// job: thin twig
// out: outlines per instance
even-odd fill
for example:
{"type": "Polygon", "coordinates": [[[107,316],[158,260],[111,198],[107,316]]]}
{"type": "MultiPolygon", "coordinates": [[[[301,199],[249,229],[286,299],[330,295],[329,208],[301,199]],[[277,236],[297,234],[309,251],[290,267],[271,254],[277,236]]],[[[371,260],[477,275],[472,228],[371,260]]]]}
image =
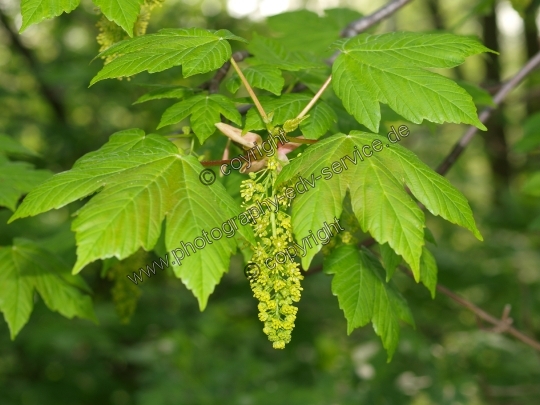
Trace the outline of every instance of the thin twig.
{"type": "Polygon", "coordinates": [[[268,123],[268,117],[253,90],[245,77],[233,57],[230,61],[233,67],[236,71],[241,80],[253,101],[259,112],[263,120],[263,122],[268,123]]]}
{"type": "Polygon", "coordinates": [[[413,1],[411,0],[393,0],[375,12],[368,16],[359,19],[352,22],[342,31],[341,36],[344,37],[353,37],[365,31],[382,20],[390,16],[404,6],[413,1]]]}
{"type": "MultiPolygon", "coordinates": [[[[502,86],[493,99],[495,106],[498,107],[505,98],[514,88],[518,86],[520,82],[540,65],[540,52],[527,62],[527,63],[518,73],[502,86]]],[[[469,129],[455,145],[452,150],[439,166],[436,171],[442,175],[446,174],[466,148],[478,131],[477,127],[471,126],[469,129]]],[[[486,123],[496,108],[491,107],[487,107],[480,114],[479,119],[482,123],[486,123]]]]}
{"type": "Polygon", "coordinates": [[[494,325],[496,327],[491,332],[499,333],[503,332],[512,335],[517,339],[539,351],[540,351],[540,343],[524,334],[510,325],[508,319],[504,318],[504,312],[502,319],[498,319],[483,310],[464,298],[456,294],[443,285],[439,284],[436,287],[438,291],[447,296],[459,304],[468,309],[472,312],[479,318],[494,325]]]}
{"type": "Polygon", "coordinates": [[[223,160],[218,160],[202,161],[200,162],[203,167],[222,166],[220,165],[226,164],[230,164],[231,160],[232,159],[225,159],[223,160]]]}
{"type": "MultiPolygon", "coordinates": [[[[540,351],[540,342],[537,341],[529,337],[510,325],[514,321],[509,316],[511,306],[506,304],[501,319],[498,319],[464,298],[455,293],[443,285],[437,284],[436,289],[441,293],[447,296],[459,304],[473,312],[477,317],[495,326],[494,328],[486,331],[497,333],[507,333],[513,336],[517,339],[539,351],[540,351]]],[[[410,270],[403,266],[399,266],[402,271],[410,277],[414,279],[414,275],[410,270]]]]}
{"type": "Polygon", "coordinates": [[[315,144],[319,142],[318,140],[306,139],[305,138],[288,136],[289,141],[290,141],[289,143],[308,144],[315,144]]]}
{"type": "MultiPolygon", "coordinates": [[[[498,333],[507,333],[513,336],[517,339],[539,351],[540,351],[540,342],[533,339],[511,326],[512,320],[509,316],[510,306],[506,304],[501,319],[497,319],[485,311],[469,301],[453,292],[443,285],[437,284],[436,288],[441,293],[449,297],[459,304],[473,312],[477,317],[495,326],[493,329],[488,330],[489,332],[498,333]]],[[[320,272],[322,270],[322,266],[316,266],[305,273],[306,276],[320,272]]],[[[414,279],[412,272],[404,266],[399,267],[410,277],[414,279]]],[[[362,245],[366,246],[374,243],[373,239],[362,242],[362,245]]]]}
{"type": "Polygon", "coordinates": [[[296,118],[299,119],[304,117],[318,100],[329,85],[331,81],[332,77],[331,74],[319,90],[314,96],[308,104],[300,113],[296,118]]]}
{"type": "Polygon", "coordinates": [[[509,315],[511,310],[511,306],[510,304],[506,304],[503,310],[503,313],[501,317],[499,325],[490,330],[491,332],[496,333],[501,333],[506,332],[512,323],[513,323],[513,319],[509,317],[509,315]]]}

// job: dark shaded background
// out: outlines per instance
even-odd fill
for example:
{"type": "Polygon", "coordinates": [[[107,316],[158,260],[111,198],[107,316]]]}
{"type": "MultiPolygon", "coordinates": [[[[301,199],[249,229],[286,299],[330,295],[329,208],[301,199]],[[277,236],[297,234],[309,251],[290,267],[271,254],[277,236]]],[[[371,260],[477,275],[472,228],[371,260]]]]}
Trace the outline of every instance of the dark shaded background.
{"type": "MultiPolygon", "coordinates": [[[[112,280],[100,277],[102,263],[93,263],[81,273],[92,287],[99,326],[80,320],[69,320],[47,310],[38,298],[30,321],[12,343],[6,323],[0,321],[0,405],[75,405],[282,404],[301,405],[373,404],[524,405],[540,403],[540,360],[538,352],[509,336],[487,332],[474,315],[441,294],[432,301],[426,289],[400,273],[394,277],[414,313],[417,329],[404,326],[398,350],[390,364],[370,325],[346,336],[346,322],[330,289],[331,278],[321,273],[307,277],[292,342],[283,352],[272,349],[257,318],[256,302],[243,275],[241,258],[237,256],[202,314],[190,292],[174,277],[160,273],[143,283],[137,309],[129,324],[121,324],[111,299],[112,280]]],[[[104,144],[112,132],[135,126],[153,132],[163,110],[174,102],[165,100],[139,105],[131,105],[152,83],[197,85],[209,77],[182,80],[179,68],[155,75],[141,74],[131,80],[111,80],[86,88],[103,62],[90,60],[97,54],[97,13],[88,1],[72,13],[32,27],[23,35],[16,34],[19,2],[0,0],[0,132],[10,135],[42,156],[29,161],[55,172],[69,169],[76,159],[104,144]]],[[[428,215],[428,225],[439,244],[431,249],[437,258],[440,282],[498,317],[505,304],[511,304],[515,327],[540,340],[540,236],[529,224],[540,214],[540,202],[519,192],[527,173],[540,169],[538,154],[516,153],[511,146],[521,137],[523,121],[540,109],[540,75],[536,73],[513,93],[488,124],[489,131],[477,138],[449,174],[450,180],[469,198],[485,243],[478,242],[467,232],[428,215]]],[[[486,45],[502,54],[475,57],[450,74],[496,91],[502,81],[517,71],[538,49],[537,0],[521,16],[512,18],[510,2],[468,1],[417,0],[377,27],[376,31],[449,29],[456,33],[478,35],[486,45]],[[515,18],[524,20],[524,31],[513,31],[515,18]]],[[[67,263],[74,264],[74,238],[69,229],[71,216],[78,204],[6,226],[11,211],[0,209],[0,245],[9,245],[14,237],[28,237],[62,255],[67,263]]],[[[199,0],[168,2],[152,16],[149,33],[163,27],[189,27],[226,28],[248,39],[253,31],[268,33],[265,23],[231,18],[224,11],[211,16],[199,0]]],[[[464,126],[409,125],[412,134],[405,144],[433,168],[437,165],[464,131],[464,126]]],[[[134,268],[155,258],[149,254],[128,259],[134,268]]],[[[369,14],[378,4],[365,2],[357,10],[369,14]]],[[[122,299],[135,302],[136,293],[122,299]]]]}

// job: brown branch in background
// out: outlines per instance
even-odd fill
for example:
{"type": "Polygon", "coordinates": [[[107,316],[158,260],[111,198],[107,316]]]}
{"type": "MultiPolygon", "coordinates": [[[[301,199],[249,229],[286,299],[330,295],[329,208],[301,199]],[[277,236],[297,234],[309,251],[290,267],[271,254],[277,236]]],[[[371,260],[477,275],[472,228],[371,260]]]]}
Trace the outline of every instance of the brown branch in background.
{"type": "MultiPolygon", "coordinates": [[[[436,284],[437,291],[447,296],[462,306],[468,309],[475,314],[478,319],[488,322],[495,327],[491,329],[483,329],[493,333],[507,333],[513,336],[517,339],[539,351],[540,351],[540,343],[524,334],[518,330],[511,326],[513,319],[509,317],[511,307],[509,304],[505,305],[501,318],[499,319],[491,315],[471,302],[453,292],[449,289],[441,284],[436,284]]],[[[404,266],[400,266],[400,269],[410,277],[414,279],[412,272],[404,266]]]]}
{"type": "Polygon", "coordinates": [[[464,298],[456,294],[443,285],[438,284],[436,288],[438,291],[447,296],[459,304],[473,312],[477,317],[495,326],[494,328],[488,331],[495,333],[507,333],[513,336],[517,339],[539,351],[540,351],[540,343],[524,334],[518,330],[511,326],[512,319],[508,317],[510,309],[509,305],[505,306],[501,320],[494,317],[464,298]]]}
{"type": "Polygon", "coordinates": [[[38,84],[40,93],[46,99],[60,122],[65,123],[66,121],[66,117],[65,108],[56,90],[45,82],[43,80],[40,73],[40,67],[38,62],[30,50],[21,42],[18,34],[11,27],[9,19],[0,8],[0,23],[6,31],[13,45],[26,60],[30,70],[35,77],[38,84]]]}
{"type": "MultiPolygon", "coordinates": [[[[495,327],[491,329],[483,329],[489,332],[496,333],[507,333],[524,343],[539,351],[540,351],[540,342],[537,341],[524,334],[512,326],[513,319],[509,317],[511,306],[507,304],[503,310],[503,313],[500,319],[498,319],[464,298],[458,295],[443,285],[437,284],[437,291],[447,296],[462,306],[468,309],[475,314],[477,318],[487,322],[495,327]]],[[[305,276],[314,274],[322,271],[322,266],[317,266],[305,272],[305,276]]],[[[399,266],[402,271],[414,280],[412,272],[404,266],[399,266]]],[[[365,246],[370,246],[376,242],[371,238],[359,244],[365,246]]]]}
{"type": "Polygon", "coordinates": [[[365,31],[378,23],[384,19],[392,15],[404,6],[413,1],[411,0],[393,0],[375,12],[368,16],[359,19],[352,22],[342,31],[341,36],[344,37],[353,37],[365,31]]]}
{"type": "MultiPolygon", "coordinates": [[[[540,52],[527,62],[527,63],[518,73],[502,86],[493,99],[495,106],[498,107],[505,98],[514,88],[518,86],[520,82],[540,65],[540,52]]],[[[437,172],[442,175],[446,174],[471,141],[479,129],[473,126],[472,125],[467,132],[463,136],[456,144],[452,150],[437,169],[437,172]]],[[[491,107],[486,107],[481,113],[479,118],[482,123],[485,123],[490,117],[495,108],[491,107]]]]}
{"type": "MultiPolygon", "coordinates": [[[[199,86],[203,89],[206,89],[212,94],[219,92],[219,87],[221,83],[225,78],[231,66],[230,61],[227,61],[215,74],[212,79],[208,80],[199,86]]],[[[241,62],[249,56],[249,51],[238,51],[233,54],[232,57],[236,62],[241,62]]]]}
{"type": "MultiPolygon", "coordinates": [[[[508,304],[505,305],[500,319],[496,318],[485,311],[441,284],[437,284],[437,291],[449,297],[462,306],[466,308],[476,315],[476,318],[487,322],[494,326],[492,329],[481,328],[487,332],[500,333],[507,333],[513,336],[517,339],[537,350],[540,351],[540,343],[521,332],[512,326],[513,320],[510,316],[510,311],[512,307],[508,304]]],[[[399,266],[402,271],[414,280],[414,276],[410,270],[403,266],[399,266]]]]}
{"type": "MultiPolygon", "coordinates": [[[[509,304],[505,305],[501,318],[497,319],[471,302],[453,292],[449,289],[441,284],[437,284],[436,289],[441,293],[447,296],[462,306],[468,309],[475,314],[478,319],[488,322],[495,327],[491,329],[483,329],[493,333],[507,333],[513,336],[517,339],[539,351],[540,351],[540,343],[524,334],[518,330],[511,326],[513,319],[509,317],[511,307],[509,304]]],[[[414,275],[410,270],[403,266],[399,266],[401,270],[411,278],[414,279],[414,275]]]]}

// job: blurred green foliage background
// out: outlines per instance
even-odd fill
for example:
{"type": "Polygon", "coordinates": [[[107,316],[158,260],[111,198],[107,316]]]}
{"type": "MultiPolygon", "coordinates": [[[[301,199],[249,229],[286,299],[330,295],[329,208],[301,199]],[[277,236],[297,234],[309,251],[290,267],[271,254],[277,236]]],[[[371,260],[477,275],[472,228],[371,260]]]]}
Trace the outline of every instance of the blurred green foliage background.
{"type": "MultiPolygon", "coordinates": [[[[526,405],[540,403],[540,355],[534,349],[504,334],[491,333],[469,311],[439,293],[433,301],[426,290],[401,273],[394,277],[414,313],[417,328],[404,327],[398,350],[390,364],[377,336],[369,326],[346,335],[346,322],[330,289],[331,278],[321,273],[307,277],[292,342],[284,351],[273,350],[261,330],[255,302],[243,273],[241,256],[233,258],[231,269],[211,297],[207,310],[200,314],[195,299],[177,278],[160,273],[135,288],[142,293],[131,322],[123,324],[111,299],[112,280],[100,276],[102,263],[93,263],[81,273],[92,288],[99,326],[87,321],[69,320],[49,311],[38,298],[30,321],[13,343],[6,324],[0,321],[0,405],[97,405],[259,404],[324,405],[351,404],[526,405]]],[[[196,86],[209,77],[181,79],[179,68],[155,75],[141,74],[130,80],[110,80],[88,88],[89,81],[102,66],[100,59],[90,63],[100,48],[96,42],[98,14],[90,0],[71,13],[32,27],[22,35],[16,33],[20,24],[19,1],[0,0],[0,130],[41,156],[27,159],[34,165],[57,172],[69,169],[78,157],[103,145],[114,131],[134,127],[154,132],[161,113],[173,102],[164,100],[138,105],[131,104],[152,85],[177,83],[196,86]]],[[[488,124],[489,132],[479,135],[448,176],[469,199],[485,241],[480,244],[469,233],[428,215],[428,225],[439,244],[432,249],[439,265],[439,282],[498,317],[506,304],[511,304],[515,327],[540,340],[540,235],[531,222],[540,215],[539,199],[523,195],[520,190],[527,174],[540,169],[538,154],[517,152],[512,147],[522,136],[523,123],[540,109],[540,73],[536,73],[513,93],[488,124]]],[[[477,35],[501,56],[474,57],[450,75],[496,91],[502,80],[515,73],[538,49],[538,1],[512,3],[523,12],[519,15],[508,1],[418,0],[378,26],[374,31],[447,29],[460,34],[477,35]]],[[[167,27],[225,28],[248,39],[254,32],[269,33],[264,19],[234,18],[254,4],[260,8],[249,16],[260,14],[272,2],[208,0],[168,0],[153,13],[148,32],[167,27]]],[[[10,245],[14,237],[26,237],[61,255],[70,266],[75,262],[75,244],[69,217],[78,207],[72,206],[6,225],[11,212],[0,208],[0,246],[10,245]]],[[[410,125],[412,134],[405,144],[434,168],[466,129],[462,126],[410,125]]],[[[367,15],[385,2],[350,1],[275,2],[297,8],[349,7],[367,15]]],[[[155,258],[142,253],[126,260],[133,270],[155,258]]],[[[138,294],[125,290],[124,300],[134,303],[138,294]]]]}

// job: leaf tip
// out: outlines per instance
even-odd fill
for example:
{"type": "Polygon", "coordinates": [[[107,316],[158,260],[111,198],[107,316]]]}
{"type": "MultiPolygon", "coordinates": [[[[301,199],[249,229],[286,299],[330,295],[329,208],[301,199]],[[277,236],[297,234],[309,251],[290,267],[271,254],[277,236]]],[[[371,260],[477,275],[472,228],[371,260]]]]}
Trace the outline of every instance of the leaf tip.
{"type": "Polygon", "coordinates": [[[478,229],[476,229],[474,233],[474,235],[478,240],[483,242],[484,241],[483,237],[478,229]]]}
{"type": "Polygon", "coordinates": [[[395,353],[397,346],[397,342],[393,343],[395,344],[389,345],[385,345],[383,342],[383,347],[384,347],[387,353],[387,364],[391,362],[395,353]]]}
{"type": "Polygon", "coordinates": [[[203,312],[206,308],[208,301],[208,297],[197,297],[198,302],[199,304],[199,308],[200,312],[203,312]]]}
{"type": "Polygon", "coordinates": [[[421,273],[420,264],[420,257],[418,257],[418,259],[413,263],[409,263],[415,282],[418,283],[420,282],[421,273]]]}
{"type": "Polygon", "coordinates": [[[483,131],[487,131],[487,127],[480,121],[479,120],[477,124],[474,125],[477,127],[477,128],[483,131]]]}
{"type": "Polygon", "coordinates": [[[20,213],[19,215],[18,211],[19,210],[15,211],[9,219],[8,218],[7,224],[9,224],[16,220],[20,218],[20,213]]]}
{"type": "Polygon", "coordinates": [[[87,262],[81,262],[80,259],[78,259],[73,268],[71,273],[72,275],[76,275],[89,263],[87,262]]]}

